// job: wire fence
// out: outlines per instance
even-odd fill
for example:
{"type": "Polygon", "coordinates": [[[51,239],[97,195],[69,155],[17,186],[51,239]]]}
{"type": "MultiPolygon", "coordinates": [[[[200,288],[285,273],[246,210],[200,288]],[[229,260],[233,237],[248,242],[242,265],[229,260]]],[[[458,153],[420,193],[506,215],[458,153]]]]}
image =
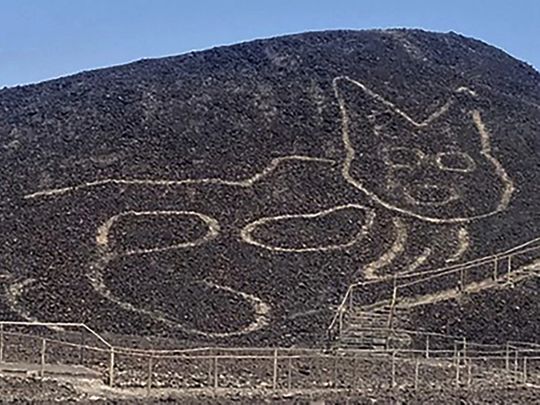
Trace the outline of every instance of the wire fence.
{"type": "Polygon", "coordinates": [[[540,345],[526,342],[509,342],[504,345],[487,345],[468,342],[463,338],[424,332],[406,331],[414,336],[417,348],[369,350],[323,350],[315,348],[268,348],[244,347],[238,348],[214,347],[174,350],[144,350],[114,346],[84,325],[76,324],[50,324],[1,322],[0,327],[0,371],[32,370],[39,376],[65,373],[93,377],[112,387],[125,388],[144,388],[149,391],[162,388],[185,389],[251,389],[284,390],[335,389],[389,389],[395,387],[405,387],[417,389],[445,384],[464,386],[498,381],[507,384],[540,383],[540,345]]]}

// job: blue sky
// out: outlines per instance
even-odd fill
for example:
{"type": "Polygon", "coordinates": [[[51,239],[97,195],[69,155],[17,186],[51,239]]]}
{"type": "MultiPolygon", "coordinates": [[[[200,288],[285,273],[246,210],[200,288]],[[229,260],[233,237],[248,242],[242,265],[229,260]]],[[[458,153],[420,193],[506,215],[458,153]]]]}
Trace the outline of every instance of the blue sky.
{"type": "Polygon", "coordinates": [[[454,31],[486,41],[535,66],[540,69],[540,0],[355,0],[332,1],[312,0],[220,0],[197,0],[193,1],[171,0],[0,0],[0,87],[36,82],[85,70],[124,63],[143,58],[170,55],[258,38],[312,30],[347,28],[358,29],[397,27],[416,27],[438,31],[454,31]]]}

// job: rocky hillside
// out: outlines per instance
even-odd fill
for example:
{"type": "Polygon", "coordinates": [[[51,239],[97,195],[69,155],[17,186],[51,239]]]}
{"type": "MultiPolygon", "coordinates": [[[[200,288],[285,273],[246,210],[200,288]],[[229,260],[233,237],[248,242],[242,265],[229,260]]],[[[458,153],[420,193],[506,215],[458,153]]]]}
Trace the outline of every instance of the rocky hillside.
{"type": "MultiPolygon", "coordinates": [[[[482,42],[457,35],[400,30],[316,32],[257,41],[78,74],[46,83],[0,90],[0,282],[5,287],[0,296],[0,317],[5,320],[82,321],[102,331],[145,336],[165,336],[184,342],[226,344],[302,344],[319,342],[349,283],[407,272],[421,272],[494,254],[540,236],[540,74],[531,67],[482,42]]],[[[539,284],[473,298],[461,310],[449,303],[417,311],[412,319],[418,328],[428,325],[444,330],[440,314],[467,312],[460,331],[475,331],[489,319],[505,324],[505,335],[517,339],[524,315],[530,320],[527,336],[539,335],[540,308],[532,304],[522,312],[514,309],[499,313],[512,294],[525,294],[533,303],[539,284]],[[499,297],[496,306],[485,305],[489,297],[499,297]]]]}

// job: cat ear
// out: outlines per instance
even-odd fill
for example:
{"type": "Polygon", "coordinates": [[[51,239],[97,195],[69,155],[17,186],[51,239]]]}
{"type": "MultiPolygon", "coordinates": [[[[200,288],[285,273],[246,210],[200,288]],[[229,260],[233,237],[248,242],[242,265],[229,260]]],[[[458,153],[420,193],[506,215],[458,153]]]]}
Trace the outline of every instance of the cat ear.
{"type": "Polygon", "coordinates": [[[435,113],[435,120],[463,120],[464,117],[470,117],[471,113],[485,106],[485,100],[483,100],[471,89],[467,87],[459,87],[454,92],[445,105],[441,109],[439,113],[435,113]]]}
{"type": "Polygon", "coordinates": [[[479,151],[489,149],[489,134],[482,120],[481,111],[489,109],[489,101],[478,96],[476,92],[467,87],[459,87],[449,99],[445,106],[441,108],[440,112],[433,120],[432,126],[438,128],[439,131],[446,133],[449,139],[460,139],[460,143],[468,145],[471,151],[479,151]]]}
{"type": "Polygon", "coordinates": [[[392,103],[373,91],[362,83],[344,76],[334,79],[334,89],[343,114],[346,114],[351,125],[356,125],[363,124],[372,127],[373,133],[377,136],[393,138],[402,138],[409,135],[418,124],[405,114],[396,106],[392,103]]]}

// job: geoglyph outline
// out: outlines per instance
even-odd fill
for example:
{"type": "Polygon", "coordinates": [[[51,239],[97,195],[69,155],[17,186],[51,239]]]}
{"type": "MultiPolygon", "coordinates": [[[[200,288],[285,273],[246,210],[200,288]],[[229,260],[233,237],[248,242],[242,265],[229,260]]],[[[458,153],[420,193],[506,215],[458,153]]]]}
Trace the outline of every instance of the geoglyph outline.
{"type": "MultiPolygon", "coordinates": [[[[343,143],[346,153],[342,168],[342,175],[349,184],[365,193],[369,198],[378,204],[392,211],[433,223],[453,223],[468,222],[490,216],[502,211],[508,207],[511,197],[516,188],[502,165],[492,154],[490,134],[482,120],[480,112],[476,110],[471,110],[471,117],[480,137],[481,147],[481,153],[493,166],[503,185],[503,191],[498,205],[495,210],[488,213],[469,217],[459,217],[444,219],[424,216],[388,203],[369,190],[359,181],[350,174],[352,162],[355,160],[356,152],[352,144],[349,130],[350,126],[349,115],[347,111],[347,104],[342,96],[338,86],[339,81],[345,80],[356,86],[362,91],[399,115],[415,127],[425,127],[448,111],[451,105],[455,102],[452,98],[441,107],[424,120],[420,122],[416,121],[393,103],[371,90],[362,83],[346,76],[338,76],[333,79],[332,83],[335,96],[338,101],[339,110],[342,118],[341,130],[343,143]]],[[[466,92],[474,96],[474,91],[461,86],[456,92],[466,92]]]]}

